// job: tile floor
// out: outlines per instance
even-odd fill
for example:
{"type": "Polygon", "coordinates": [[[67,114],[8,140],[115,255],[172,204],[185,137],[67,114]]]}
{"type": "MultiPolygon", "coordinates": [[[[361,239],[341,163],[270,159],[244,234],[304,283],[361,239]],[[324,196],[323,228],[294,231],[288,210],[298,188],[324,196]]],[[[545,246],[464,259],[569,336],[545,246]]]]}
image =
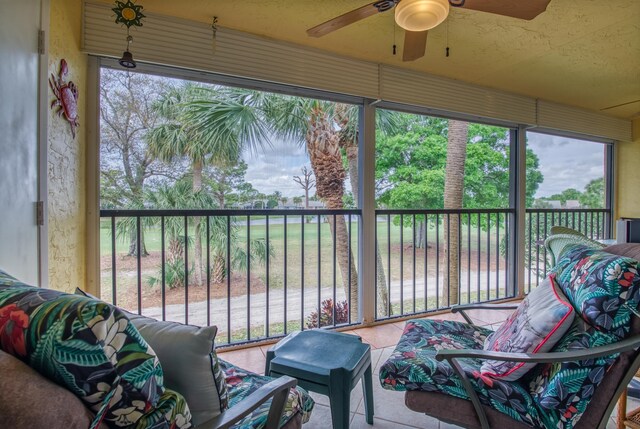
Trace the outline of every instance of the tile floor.
{"type": "MultiPolygon", "coordinates": [[[[458,427],[437,420],[428,416],[408,410],[404,404],[404,393],[385,390],[379,384],[377,375],[380,366],[392,352],[404,329],[404,321],[357,329],[346,332],[361,336],[363,341],[371,345],[372,354],[375,414],[373,427],[381,429],[399,429],[408,428],[431,429],[454,429],[458,427]]],[[[265,354],[270,346],[258,346],[256,347],[220,353],[220,357],[250,371],[264,374],[265,354]]],[[[328,397],[311,392],[316,404],[310,420],[302,429],[329,429],[331,418],[328,397]]],[[[360,385],[353,389],[351,396],[351,429],[371,428],[365,421],[362,389],[360,385]]],[[[491,311],[473,310],[468,313],[478,326],[487,326],[495,329],[511,312],[504,310],[491,311]]],[[[465,321],[459,314],[447,313],[428,317],[435,319],[465,321]]],[[[612,417],[606,429],[616,429],[615,417],[612,417]]],[[[630,399],[629,404],[630,409],[639,406],[640,402],[630,399]]]]}

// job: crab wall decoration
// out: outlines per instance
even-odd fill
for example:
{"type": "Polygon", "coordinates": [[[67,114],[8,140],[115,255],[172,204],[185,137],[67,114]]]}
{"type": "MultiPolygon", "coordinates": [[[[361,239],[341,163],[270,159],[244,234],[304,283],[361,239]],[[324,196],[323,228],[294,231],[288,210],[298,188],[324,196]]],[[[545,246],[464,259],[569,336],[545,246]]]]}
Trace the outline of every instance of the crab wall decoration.
{"type": "Polygon", "coordinates": [[[77,102],[78,100],[78,90],[75,84],[71,81],[66,82],[65,77],[68,73],[68,67],[65,59],[61,59],[59,72],[57,77],[52,73],[49,79],[49,85],[53,92],[56,98],[52,102],[50,106],[53,110],[56,106],[58,116],[62,116],[69,122],[73,138],[75,138],[77,128],[79,127],[77,102]]]}

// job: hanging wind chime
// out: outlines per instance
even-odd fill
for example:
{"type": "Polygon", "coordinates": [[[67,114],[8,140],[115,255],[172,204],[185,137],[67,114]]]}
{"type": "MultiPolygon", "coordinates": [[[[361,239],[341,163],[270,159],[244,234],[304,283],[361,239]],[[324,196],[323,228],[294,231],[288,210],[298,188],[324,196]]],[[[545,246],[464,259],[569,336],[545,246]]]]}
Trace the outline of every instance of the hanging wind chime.
{"type": "Polygon", "coordinates": [[[141,20],[146,17],[142,12],[143,6],[134,4],[131,0],[127,0],[126,2],[118,1],[115,2],[116,6],[112,10],[116,15],[115,22],[125,25],[127,28],[126,49],[119,60],[119,64],[126,68],[134,68],[137,66],[129,49],[134,38],[130,34],[130,26],[142,26],[141,20]]]}

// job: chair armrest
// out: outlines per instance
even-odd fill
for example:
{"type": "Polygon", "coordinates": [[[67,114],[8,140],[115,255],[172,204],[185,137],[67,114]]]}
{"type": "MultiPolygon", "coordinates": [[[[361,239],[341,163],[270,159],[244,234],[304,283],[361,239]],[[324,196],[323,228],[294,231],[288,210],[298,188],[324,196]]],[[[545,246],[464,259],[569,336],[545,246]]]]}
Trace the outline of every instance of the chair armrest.
{"type": "Polygon", "coordinates": [[[294,377],[282,376],[264,385],[237,404],[223,412],[219,415],[197,427],[197,429],[226,429],[237,423],[273,396],[273,400],[271,404],[265,429],[278,429],[280,421],[287,399],[290,389],[296,386],[297,381],[294,377]]]}
{"type": "Polygon", "coordinates": [[[457,305],[452,307],[451,310],[452,313],[460,313],[468,324],[473,324],[472,320],[466,313],[467,310],[481,309],[486,310],[514,310],[518,308],[519,304],[514,303],[494,304],[473,304],[457,305]]]}
{"type": "Polygon", "coordinates": [[[495,359],[493,360],[540,363],[567,362],[585,360],[610,355],[640,348],[640,334],[613,344],[582,350],[533,354],[527,353],[509,353],[467,349],[459,350],[439,350],[434,358],[439,361],[446,360],[453,368],[462,381],[463,386],[473,405],[479,420],[482,429],[490,429],[487,417],[476,392],[457,359],[462,358],[495,359]]]}
{"type": "Polygon", "coordinates": [[[452,350],[439,350],[434,358],[439,361],[445,360],[449,361],[458,358],[465,358],[488,359],[503,361],[537,363],[570,362],[591,359],[623,352],[640,347],[640,334],[613,344],[587,349],[562,352],[536,353],[537,354],[523,353],[509,353],[470,349],[452,350]]]}

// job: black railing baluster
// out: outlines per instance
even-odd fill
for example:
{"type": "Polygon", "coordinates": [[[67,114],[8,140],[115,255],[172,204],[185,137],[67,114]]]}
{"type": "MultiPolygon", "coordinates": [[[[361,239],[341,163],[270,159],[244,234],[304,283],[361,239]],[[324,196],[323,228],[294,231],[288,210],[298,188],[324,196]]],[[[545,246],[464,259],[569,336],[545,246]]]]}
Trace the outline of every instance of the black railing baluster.
{"type": "MultiPolygon", "coordinates": [[[[548,212],[544,211],[544,232],[545,236],[544,239],[545,239],[545,241],[549,234],[549,229],[547,220],[547,216],[548,212]]],[[[545,276],[547,275],[548,269],[547,265],[548,263],[546,246],[543,246],[544,269],[545,276]]]]}
{"type": "Polygon", "coordinates": [[[490,280],[491,270],[490,266],[491,256],[491,235],[490,231],[491,229],[490,225],[491,223],[490,214],[487,214],[487,253],[486,257],[487,265],[487,300],[491,300],[491,284],[490,280]]]}
{"type": "Polygon", "coordinates": [[[413,291],[413,313],[416,313],[416,216],[414,213],[412,216],[412,249],[413,247],[412,257],[413,259],[412,263],[413,291]]]}
{"type": "Polygon", "coordinates": [[[318,259],[317,268],[317,279],[318,287],[317,300],[318,328],[322,327],[321,326],[321,291],[321,256],[321,217],[319,214],[317,217],[317,255],[318,259]]]}
{"type": "Polygon", "coordinates": [[[251,274],[251,253],[250,242],[251,238],[250,229],[250,215],[246,215],[247,220],[246,225],[247,229],[246,236],[246,253],[247,275],[246,286],[247,294],[246,292],[247,298],[246,304],[247,308],[247,324],[246,328],[247,336],[247,341],[251,340],[251,280],[250,282],[251,274]]]}
{"type": "Polygon", "coordinates": [[[457,272],[458,284],[454,287],[456,287],[458,292],[457,295],[458,298],[456,304],[461,304],[462,286],[461,278],[462,276],[462,267],[461,269],[462,263],[461,264],[462,256],[462,234],[461,219],[461,215],[457,215],[456,218],[457,218],[458,236],[457,268],[458,274],[457,272]]]}
{"type": "Polygon", "coordinates": [[[403,283],[404,275],[404,243],[403,241],[404,217],[401,213],[400,218],[400,314],[404,316],[404,281],[403,283]]]}
{"type": "Polygon", "coordinates": [[[392,308],[391,301],[392,303],[391,294],[391,276],[392,278],[391,269],[391,219],[390,215],[387,215],[387,261],[388,293],[387,297],[388,305],[388,316],[390,317],[392,314],[392,308]]]}
{"type": "Polygon", "coordinates": [[[189,275],[188,252],[188,217],[184,216],[184,261],[185,265],[184,274],[185,295],[184,299],[185,311],[185,324],[188,324],[188,293],[189,275]]]}
{"type": "Polygon", "coordinates": [[[539,284],[540,274],[540,248],[539,244],[540,236],[540,212],[536,213],[536,240],[535,244],[536,254],[536,286],[540,285],[539,284]]]}
{"type": "Polygon", "coordinates": [[[451,303],[450,301],[451,295],[451,230],[450,213],[446,213],[447,225],[447,235],[446,248],[447,268],[447,272],[446,276],[447,282],[446,292],[447,296],[447,307],[450,307],[451,303]]]}
{"type": "Polygon", "coordinates": [[[112,303],[115,307],[117,304],[117,278],[116,255],[117,251],[116,244],[116,220],[115,216],[111,216],[111,245],[112,253],[111,251],[112,283],[112,303]]]}
{"type": "Polygon", "coordinates": [[[304,331],[304,312],[305,314],[304,306],[304,302],[305,286],[304,282],[305,278],[305,271],[304,273],[305,265],[305,217],[304,214],[301,218],[301,287],[300,291],[301,299],[301,308],[300,329],[304,331]]]}
{"type": "Polygon", "coordinates": [[[232,297],[231,288],[232,268],[231,263],[231,217],[226,215],[226,267],[227,289],[227,331],[228,343],[230,344],[232,340],[231,313],[231,301],[232,297]]]}
{"type": "MultiPolygon", "coordinates": [[[[348,274],[348,293],[347,302],[348,300],[347,317],[348,323],[351,323],[351,296],[352,288],[351,290],[352,272],[351,268],[352,260],[352,221],[351,212],[348,215],[348,239],[349,237],[348,246],[348,267],[349,265],[348,274]]],[[[377,310],[377,269],[376,272],[376,299],[376,312],[377,310]]],[[[376,228],[376,247],[377,245],[377,226],[376,228]]],[[[377,258],[376,260],[376,268],[377,266],[377,258]]],[[[377,252],[377,246],[376,249],[377,252]]]]}
{"type": "Polygon", "coordinates": [[[288,240],[287,235],[287,215],[285,214],[283,218],[283,238],[284,236],[283,261],[284,264],[283,269],[283,295],[284,317],[284,335],[286,336],[288,332],[287,319],[287,311],[288,295],[287,291],[288,281],[287,275],[288,269],[287,258],[288,260],[287,243],[288,240]]]}
{"type": "Polygon", "coordinates": [[[142,314],[142,276],[141,257],[142,253],[141,236],[141,217],[136,215],[136,252],[137,274],[137,298],[138,314],[142,314]]]}
{"type": "Polygon", "coordinates": [[[440,309],[439,281],[440,277],[440,226],[439,215],[440,214],[436,213],[436,309],[440,309]]]}
{"type": "Polygon", "coordinates": [[[467,213],[467,263],[468,267],[467,272],[468,270],[467,283],[467,303],[471,303],[471,213],[467,213]]]}
{"type": "Polygon", "coordinates": [[[162,320],[165,321],[166,319],[166,264],[165,241],[165,217],[161,215],[161,294],[162,316],[162,320]]]}
{"type": "Polygon", "coordinates": [[[532,257],[533,243],[533,236],[532,238],[533,230],[533,216],[530,212],[528,215],[529,220],[528,225],[529,225],[528,242],[529,265],[528,270],[528,286],[527,291],[530,292],[531,290],[531,286],[532,282],[531,281],[533,265],[532,257]]]}
{"type": "MultiPolygon", "coordinates": [[[[510,238],[505,244],[505,276],[504,280],[505,288],[505,296],[507,295],[507,291],[509,284],[508,276],[511,267],[509,253],[510,247],[510,242],[513,238],[510,233],[510,224],[511,214],[505,214],[505,236],[510,238]]],[[[514,291],[516,288],[514,284],[514,291]]]]}
{"type": "Polygon", "coordinates": [[[269,315],[270,311],[270,250],[269,218],[269,214],[265,218],[266,252],[265,258],[266,290],[266,299],[265,318],[266,322],[265,331],[265,335],[268,339],[269,335],[270,323],[269,315]]]}
{"type": "Polygon", "coordinates": [[[500,227],[501,225],[500,218],[501,220],[499,211],[496,215],[497,219],[496,220],[496,275],[496,298],[499,299],[500,297],[500,227]]]}
{"type": "MultiPolygon", "coordinates": [[[[333,273],[333,298],[332,319],[332,323],[335,327],[336,323],[336,319],[335,315],[337,303],[336,296],[336,290],[337,276],[336,278],[337,270],[337,253],[336,236],[337,224],[336,220],[336,215],[333,215],[333,250],[333,267],[332,265],[333,273]]],[[[350,270],[350,261],[347,261],[349,265],[349,272],[350,270]]],[[[350,251],[348,256],[350,259],[350,251]]]]}
{"type": "Polygon", "coordinates": [[[211,238],[210,233],[210,218],[208,215],[206,218],[206,253],[207,251],[206,260],[206,278],[207,286],[206,295],[207,303],[206,301],[207,317],[207,326],[211,326],[211,307],[210,309],[211,301],[211,276],[210,253],[210,242],[211,238]]]}
{"type": "Polygon", "coordinates": [[[477,239],[477,295],[476,302],[482,302],[481,295],[481,213],[478,212],[477,217],[477,225],[476,229],[477,239]]]}
{"type": "Polygon", "coordinates": [[[424,287],[425,311],[429,310],[428,309],[428,250],[428,214],[425,213],[424,216],[424,287]]]}

